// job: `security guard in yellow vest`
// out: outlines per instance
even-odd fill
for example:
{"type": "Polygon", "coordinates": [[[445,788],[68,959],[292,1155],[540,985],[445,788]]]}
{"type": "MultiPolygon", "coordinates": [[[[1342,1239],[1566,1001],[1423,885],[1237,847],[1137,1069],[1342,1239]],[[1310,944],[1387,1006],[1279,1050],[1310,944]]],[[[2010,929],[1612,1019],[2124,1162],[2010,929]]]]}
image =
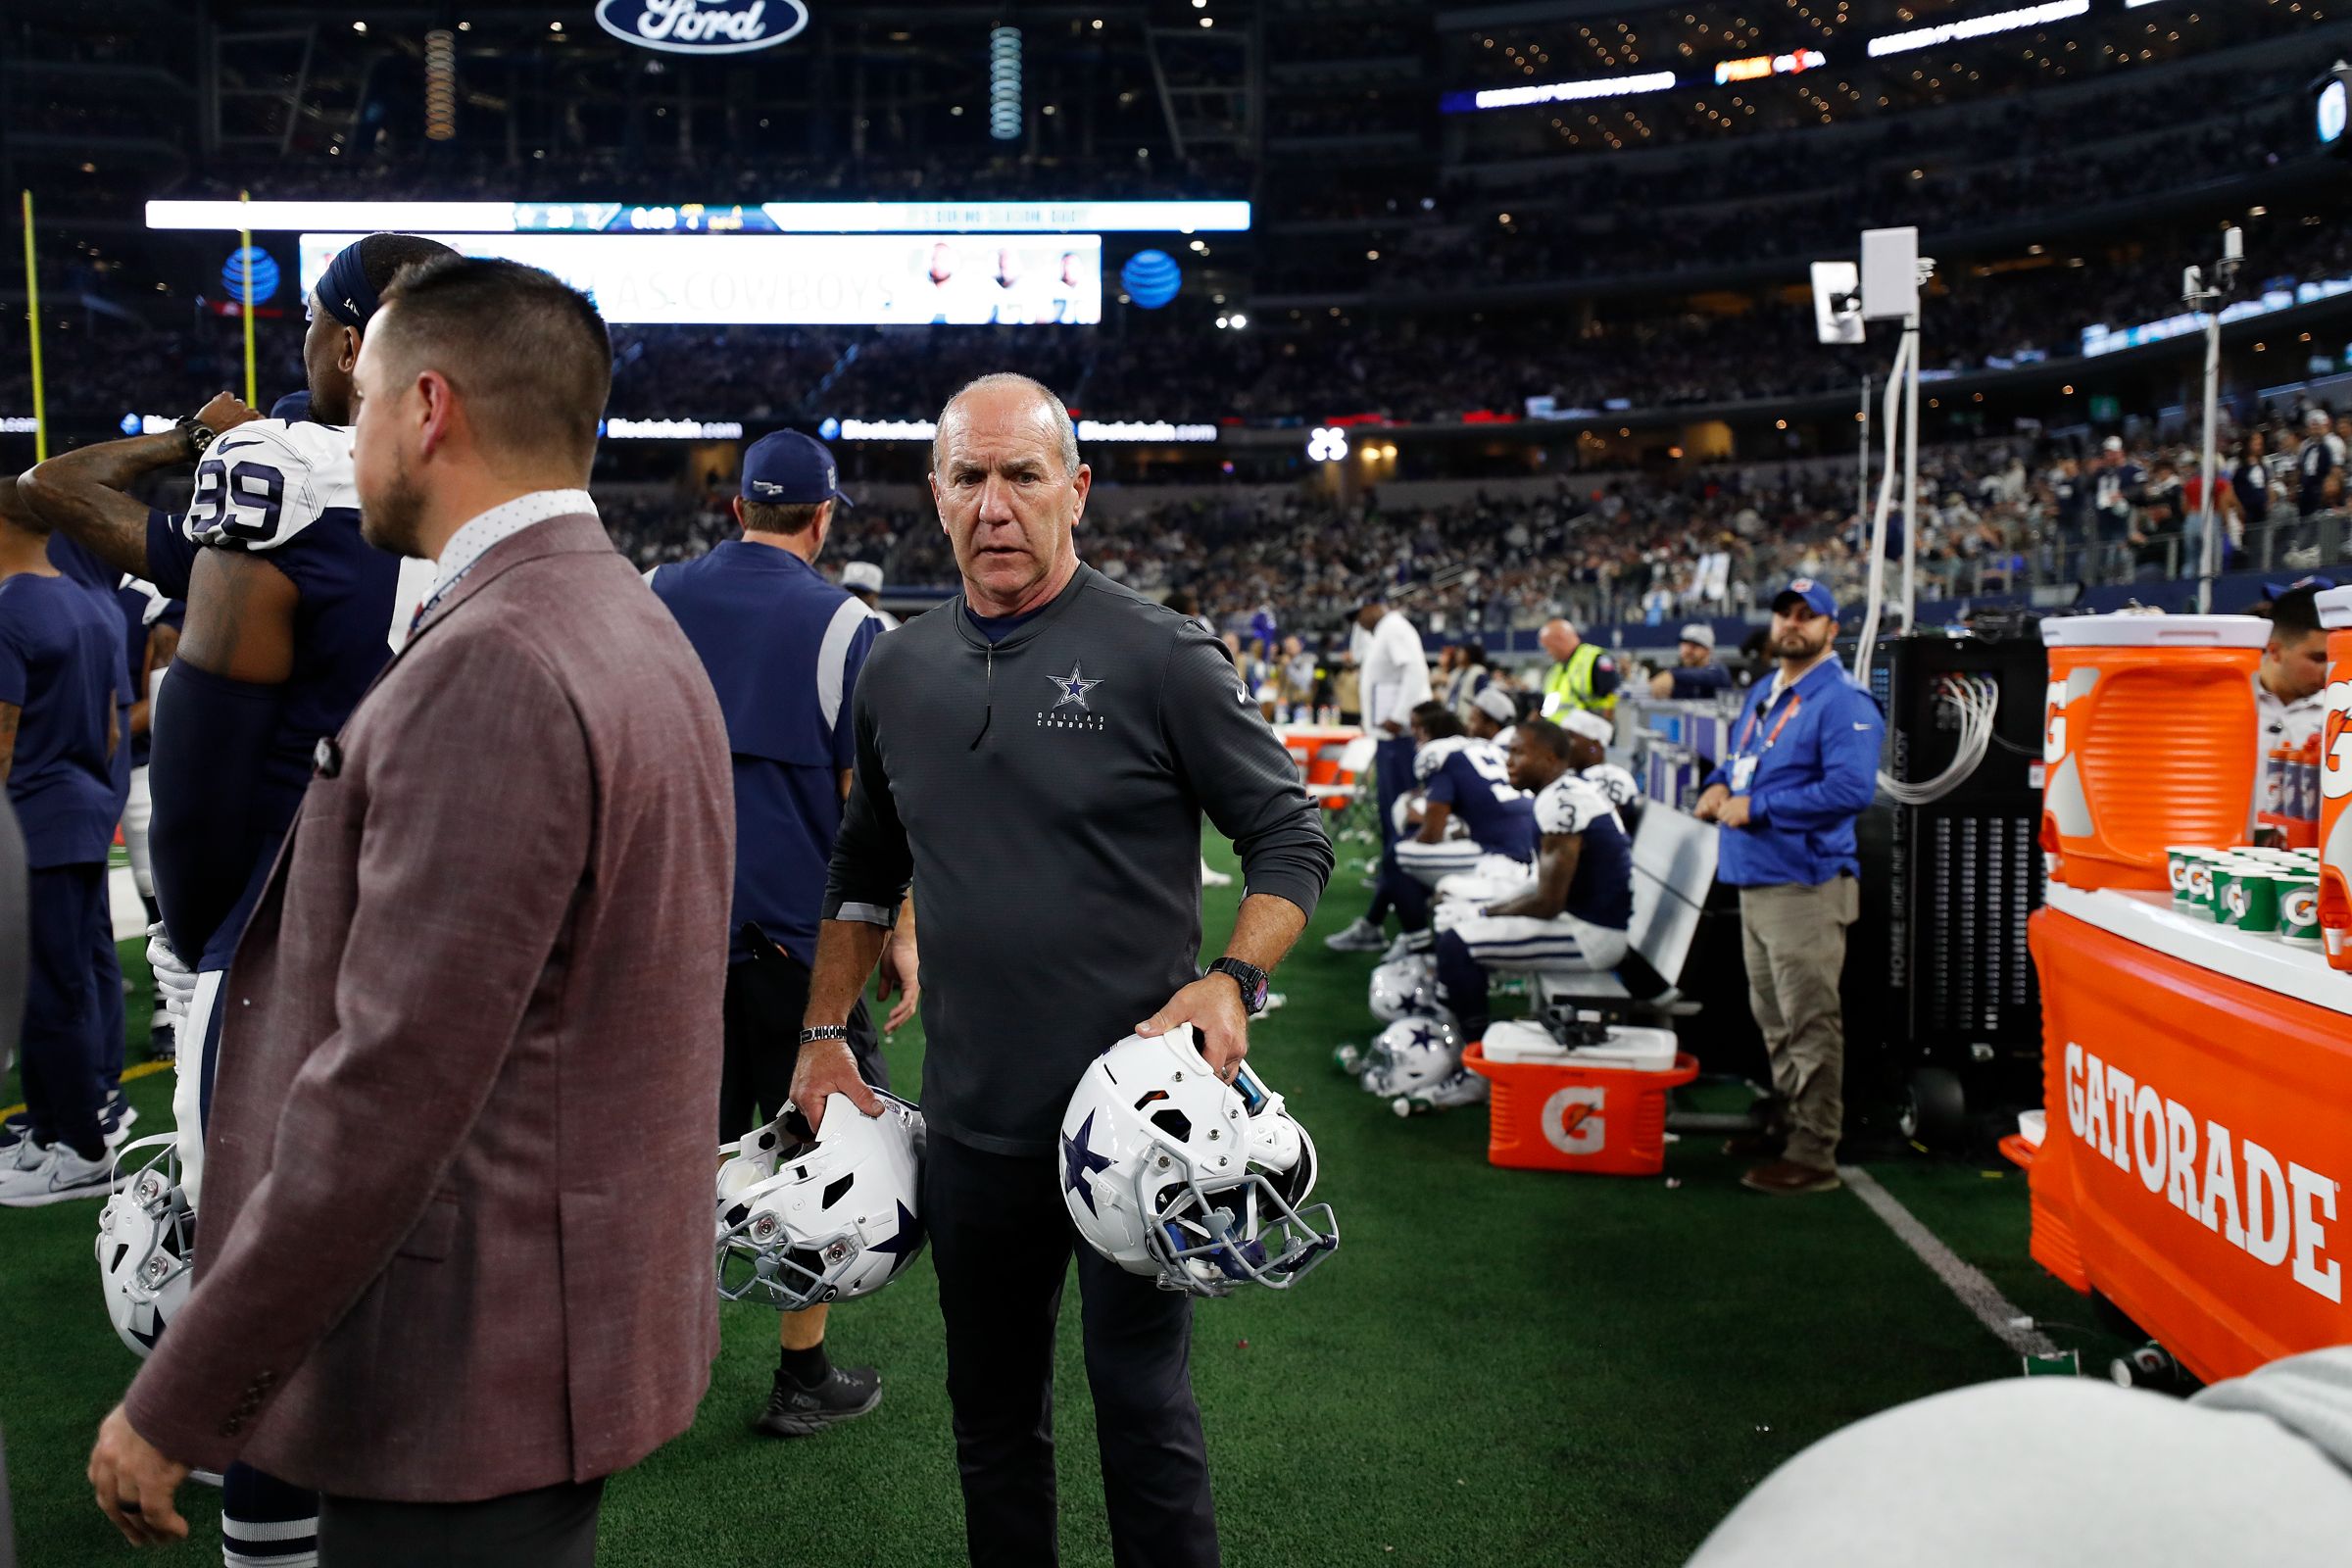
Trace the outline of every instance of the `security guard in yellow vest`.
{"type": "Polygon", "coordinates": [[[1589,710],[1605,716],[1612,715],[1619,679],[1615,661],[1596,645],[1584,642],[1570,622],[1556,618],[1545,623],[1539,634],[1540,644],[1555,660],[1544,678],[1542,716],[1555,719],[1562,711],[1589,710]]]}

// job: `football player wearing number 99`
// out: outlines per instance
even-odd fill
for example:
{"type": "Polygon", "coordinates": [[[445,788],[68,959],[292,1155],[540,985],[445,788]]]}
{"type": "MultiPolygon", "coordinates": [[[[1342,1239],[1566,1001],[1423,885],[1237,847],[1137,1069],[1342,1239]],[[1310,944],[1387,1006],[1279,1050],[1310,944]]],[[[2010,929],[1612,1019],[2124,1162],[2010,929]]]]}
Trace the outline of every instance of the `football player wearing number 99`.
{"type": "MultiPolygon", "coordinates": [[[[375,233],[340,251],[311,296],[304,355],[310,402],[307,419],[265,418],[225,392],[171,431],[87,446],[51,459],[20,477],[19,492],[48,524],[187,606],[177,662],[151,719],[152,858],[168,941],[150,948],[158,966],[194,969],[194,990],[179,1027],[175,1108],[186,1196],[197,1202],[220,1030],[215,1003],[245,921],[314,770],[332,765],[332,739],[399,643],[434,570],[430,562],[405,562],[363,539],[351,450],[352,375],[368,321],[397,271],[449,249],[419,236],[375,233]],[[192,463],[196,471],[188,510],[169,515],[131,495],[151,477],[192,463]]],[[[226,1564],[296,1568],[316,1561],[316,1499],[239,1465],[224,1478],[223,1547],[226,1564]]]]}

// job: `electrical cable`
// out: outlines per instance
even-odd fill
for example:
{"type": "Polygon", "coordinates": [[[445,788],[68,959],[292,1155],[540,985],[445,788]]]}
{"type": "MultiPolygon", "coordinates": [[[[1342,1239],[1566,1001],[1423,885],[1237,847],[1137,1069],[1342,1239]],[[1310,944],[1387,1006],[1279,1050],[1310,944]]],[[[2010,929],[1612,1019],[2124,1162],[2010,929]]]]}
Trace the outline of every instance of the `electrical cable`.
{"type": "Polygon", "coordinates": [[[1959,735],[1953,759],[1944,770],[1931,779],[1913,782],[1900,781],[1882,770],[1878,775],[1880,790],[1901,805],[1917,807],[1929,804],[1953,792],[1978,770],[1993,742],[1999,703],[1999,682],[1989,675],[1947,675],[1937,680],[1937,705],[1955,710],[1959,720],[1959,735]]]}
{"type": "MultiPolygon", "coordinates": [[[[1905,371],[1916,349],[1917,338],[1908,332],[1900,342],[1885,394],[1886,460],[1874,514],[1866,567],[1868,583],[1867,607],[1859,637],[1854,669],[1854,680],[1868,690],[1870,667],[1884,597],[1883,571],[1886,536],[1895,483],[1898,431],[1897,414],[1905,382],[1905,371]]],[[[1914,525],[1907,507],[1906,529],[1914,525]]]]}

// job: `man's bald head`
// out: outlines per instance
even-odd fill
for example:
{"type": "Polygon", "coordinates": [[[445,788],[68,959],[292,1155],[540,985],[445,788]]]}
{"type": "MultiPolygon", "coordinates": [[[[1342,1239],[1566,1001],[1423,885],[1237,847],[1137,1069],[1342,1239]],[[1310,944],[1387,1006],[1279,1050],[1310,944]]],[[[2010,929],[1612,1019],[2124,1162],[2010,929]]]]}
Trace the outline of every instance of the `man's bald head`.
{"type": "Polygon", "coordinates": [[[1031,377],[1013,372],[997,372],[978,377],[957,391],[943,409],[934,438],[933,466],[935,472],[944,467],[952,422],[966,420],[982,412],[1000,418],[1029,405],[1037,421],[1052,433],[1051,445],[1060,458],[1064,476],[1074,475],[1081,464],[1074,426],[1065,405],[1049,387],[1031,377]]]}
{"type": "Polygon", "coordinates": [[[1539,635],[1540,645],[1557,662],[1565,662],[1581,644],[1581,639],[1573,625],[1564,618],[1554,618],[1544,624],[1539,635]]]}

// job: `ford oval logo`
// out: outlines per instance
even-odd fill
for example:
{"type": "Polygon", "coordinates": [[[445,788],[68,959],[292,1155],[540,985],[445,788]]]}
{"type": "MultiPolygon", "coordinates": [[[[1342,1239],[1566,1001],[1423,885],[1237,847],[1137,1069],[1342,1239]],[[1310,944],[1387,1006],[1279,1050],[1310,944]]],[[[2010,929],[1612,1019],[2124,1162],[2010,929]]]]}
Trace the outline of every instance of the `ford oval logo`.
{"type": "Polygon", "coordinates": [[[599,24],[612,34],[640,47],[676,53],[705,54],[750,52],[784,42],[808,27],[809,17],[802,0],[598,0],[595,14],[599,24]]]}

